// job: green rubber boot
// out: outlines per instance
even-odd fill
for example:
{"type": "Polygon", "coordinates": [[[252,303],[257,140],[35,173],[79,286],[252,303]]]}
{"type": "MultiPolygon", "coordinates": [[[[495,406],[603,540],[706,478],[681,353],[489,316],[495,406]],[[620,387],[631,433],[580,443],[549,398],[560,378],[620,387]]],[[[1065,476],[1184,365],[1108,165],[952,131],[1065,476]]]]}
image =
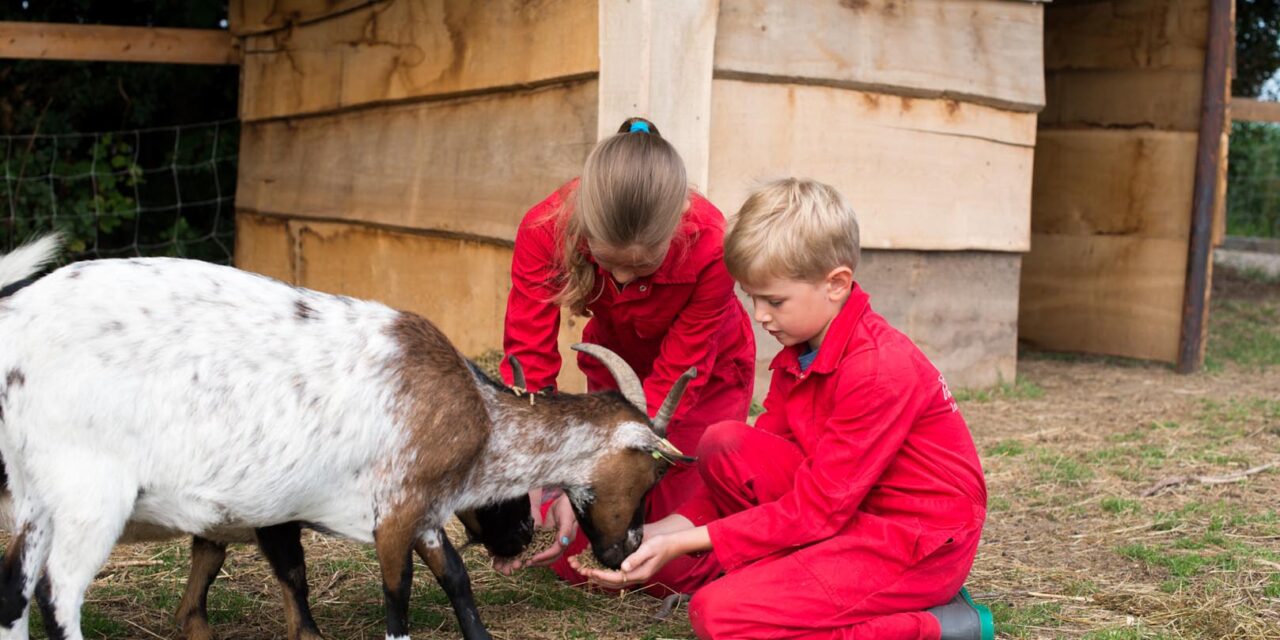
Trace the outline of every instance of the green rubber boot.
{"type": "Polygon", "coordinates": [[[975,603],[966,589],[962,588],[959,593],[948,603],[930,608],[926,611],[939,620],[942,640],[994,640],[995,636],[993,615],[988,607],[975,603]]]}

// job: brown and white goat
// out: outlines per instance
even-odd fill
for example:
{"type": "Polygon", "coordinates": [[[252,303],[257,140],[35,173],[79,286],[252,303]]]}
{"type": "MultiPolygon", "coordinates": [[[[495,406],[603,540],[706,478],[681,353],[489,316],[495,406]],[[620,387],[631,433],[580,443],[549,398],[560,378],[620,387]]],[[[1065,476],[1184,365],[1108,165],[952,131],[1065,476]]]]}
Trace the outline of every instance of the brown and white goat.
{"type": "MultiPolygon", "coordinates": [[[[15,537],[0,568],[0,638],[27,637],[27,606],[42,570],[48,578],[50,614],[62,636],[80,639],[79,612],[85,590],[128,522],[215,538],[223,531],[267,528],[291,522],[376,545],[387,605],[387,638],[406,638],[412,548],[421,543],[469,638],[488,638],[475,612],[464,567],[441,528],[453,512],[520,496],[535,486],[563,486],[601,563],[615,568],[641,541],[642,498],[670,463],[662,432],[684,386],[679,383],[652,424],[633,372],[604,349],[584,347],[611,367],[624,392],[538,397],[515,393],[473,369],[435,326],[421,317],[371,302],[302,289],[227,267],[172,258],[79,262],[51,273],[0,302],[0,445],[14,501],[15,537]]],[[[10,256],[0,259],[1,287],[31,274],[39,264],[10,256]]]]}

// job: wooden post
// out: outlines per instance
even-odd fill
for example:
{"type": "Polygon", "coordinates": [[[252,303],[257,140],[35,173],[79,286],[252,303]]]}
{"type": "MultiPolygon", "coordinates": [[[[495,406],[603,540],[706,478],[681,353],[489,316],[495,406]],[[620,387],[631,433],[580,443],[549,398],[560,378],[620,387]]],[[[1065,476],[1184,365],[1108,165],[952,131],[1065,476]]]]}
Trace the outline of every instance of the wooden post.
{"type": "Polygon", "coordinates": [[[1232,97],[1230,107],[1232,121],[1280,123],[1280,102],[1264,101],[1249,98],[1232,97]]]}
{"type": "Polygon", "coordinates": [[[0,58],[184,64],[238,65],[241,57],[234,39],[228,31],[215,29],[188,29],[31,22],[0,22],[0,58]]]}
{"type": "Polygon", "coordinates": [[[1210,0],[1208,39],[1203,76],[1201,112],[1196,157],[1191,229],[1183,310],[1183,318],[1177,372],[1188,373],[1197,371],[1203,363],[1208,309],[1209,283],[1214,201],[1221,157],[1222,134],[1226,124],[1229,69],[1233,45],[1232,30],[1233,0],[1210,0]]]}
{"type": "Polygon", "coordinates": [[[712,69],[720,0],[683,0],[677,3],[658,0],[599,0],[600,52],[598,130],[601,139],[614,134],[618,125],[627,117],[637,115],[652,119],[685,160],[689,181],[701,189],[707,189],[709,160],[712,69]]]}

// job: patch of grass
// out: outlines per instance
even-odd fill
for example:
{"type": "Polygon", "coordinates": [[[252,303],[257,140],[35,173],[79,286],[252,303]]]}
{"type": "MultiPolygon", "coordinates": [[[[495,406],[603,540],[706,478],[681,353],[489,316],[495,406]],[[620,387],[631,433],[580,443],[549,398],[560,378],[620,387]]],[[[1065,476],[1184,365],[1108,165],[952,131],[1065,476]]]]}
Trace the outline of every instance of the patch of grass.
{"type": "Polygon", "coordinates": [[[211,589],[209,596],[209,619],[211,624],[227,623],[236,621],[244,618],[256,607],[256,603],[249,593],[236,589],[223,588],[219,589],[211,589]]]}
{"type": "Polygon", "coordinates": [[[1035,628],[1056,627],[1060,625],[1061,603],[1038,603],[1015,606],[1001,602],[995,602],[991,605],[996,627],[1001,633],[1017,638],[1038,637],[1035,628]]]}
{"type": "Polygon", "coordinates": [[[1140,503],[1135,500],[1113,497],[1102,498],[1100,506],[1104,512],[1113,513],[1135,513],[1140,512],[1142,508],[1140,503]]]}
{"type": "Polygon", "coordinates": [[[1213,306],[1212,326],[1207,347],[1206,361],[1218,366],[1225,362],[1233,362],[1243,366],[1264,367],[1280,364],[1280,311],[1276,305],[1235,300],[1225,300],[1213,306]]]}
{"type": "Polygon", "coordinates": [[[1264,597],[1272,598],[1280,598],[1280,573],[1275,573],[1270,576],[1270,578],[1263,590],[1264,597]]]}
{"type": "Polygon", "coordinates": [[[1021,441],[1010,439],[1006,439],[998,442],[987,448],[987,456],[1013,456],[1020,455],[1025,452],[1025,446],[1021,441]]]}
{"type": "Polygon", "coordinates": [[[1002,496],[997,496],[988,498],[988,512],[1001,512],[1008,511],[1011,507],[1011,503],[1009,499],[1002,496]]]}
{"type": "Polygon", "coordinates": [[[1043,482],[1055,484],[1069,484],[1078,485],[1092,478],[1094,474],[1090,468],[1072,458],[1059,454],[1043,452],[1036,458],[1037,472],[1037,478],[1043,482]]]}
{"type": "Polygon", "coordinates": [[[1020,379],[1014,383],[1002,382],[993,387],[984,389],[959,389],[954,394],[957,401],[963,403],[987,403],[997,399],[1012,400],[1020,400],[1037,399],[1044,396],[1044,391],[1038,384],[1026,379],[1020,379]]]}
{"type": "Polygon", "coordinates": [[[1176,579],[1183,579],[1192,577],[1198,574],[1207,566],[1214,564],[1216,558],[1193,553],[1175,554],[1165,549],[1161,549],[1139,543],[1122,546],[1116,550],[1122,556],[1141,562],[1149,567],[1157,567],[1166,569],[1174,580],[1170,582],[1182,582],[1176,579]]]}

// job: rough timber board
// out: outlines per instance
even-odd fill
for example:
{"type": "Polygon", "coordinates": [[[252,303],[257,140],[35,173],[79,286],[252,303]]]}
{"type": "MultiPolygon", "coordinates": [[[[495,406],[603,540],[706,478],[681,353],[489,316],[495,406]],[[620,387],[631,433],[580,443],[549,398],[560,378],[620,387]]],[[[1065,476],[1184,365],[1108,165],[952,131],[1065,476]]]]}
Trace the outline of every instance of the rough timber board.
{"type": "Polygon", "coordinates": [[[1053,2],[1045,7],[1044,69],[1048,70],[1071,69],[1171,69],[1198,70],[1203,69],[1208,28],[1208,0],[1108,0],[1100,2],[1053,2]]]}
{"type": "Polygon", "coordinates": [[[1024,251],[1028,248],[1035,116],[946,100],[911,99],[837,88],[715,80],[713,96],[709,195],[729,215],[737,210],[756,181],[790,175],[807,176],[833,184],[847,196],[859,214],[864,247],[888,249],[1024,251]]]}
{"type": "Polygon", "coordinates": [[[298,247],[298,285],[322,291],[375,300],[396,308],[415,312],[433,321],[464,354],[475,355],[500,345],[506,294],[509,289],[510,250],[503,247],[454,239],[394,233],[355,225],[291,221],[288,228],[298,247]]]}
{"type": "MultiPolygon", "coordinates": [[[[1078,130],[1042,130],[1036,147],[1033,192],[1033,232],[1048,234],[1158,237],[1186,242],[1190,232],[1191,213],[1197,133],[1112,129],[1082,129],[1078,130]]],[[[1039,251],[1033,242],[1031,251],[1039,251]]]]}
{"type": "Polygon", "coordinates": [[[715,53],[716,73],[733,73],[845,83],[886,93],[929,96],[954,95],[963,99],[1034,111],[1044,104],[1041,4],[984,0],[861,0],[798,2],[787,0],[722,0],[715,53]]]}
{"type": "Polygon", "coordinates": [[[1020,338],[1038,348],[1106,354],[1172,362],[1176,361],[1179,344],[1187,253],[1187,240],[1102,236],[1051,235],[1034,233],[1031,250],[1023,259],[1018,328],[1020,338]]]}
{"type": "MultiPolygon", "coordinates": [[[[952,388],[984,387],[1015,379],[1020,254],[981,252],[933,252],[868,250],[864,252],[855,277],[871,297],[871,306],[916,343],[946,377],[952,388]]],[[[779,349],[778,343],[756,324],[757,359],[756,397],[761,400],[766,393],[770,376],[768,365],[779,349]]]]}
{"type": "Polygon", "coordinates": [[[286,222],[282,220],[254,215],[250,213],[238,212],[236,216],[236,226],[235,249],[233,264],[238,268],[262,274],[295,285],[293,269],[293,248],[286,222]]]}
{"type": "Polygon", "coordinates": [[[701,186],[706,184],[707,172],[712,81],[712,63],[719,0],[680,0],[676,2],[633,2],[629,0],[600,0],[600,24],[598,132],[601,139],[614,134],[619,124],[629,117],[639,115],[650,118],[682,155],[691,183],[701,186]]]}
{"type": "Polygon", "coordinates": [[[362,221],[413,229],[429,229],[513,241],[518,222],[528,208],[579,172],[596,136],[594,80],[568,86],[445,102],[384,107],[328,116],[243,125],[236,207],[263,213],[362,221]]]}
{"type": "Polygon", "coordinates": [[[230,0],[228,8],[229,27],[233,34],[240,35],[278,29],[294,24],[313,22],[336,16],[360,7],[375,4],[379,0],[230,0]]]}
{"type": "Polygon", "coordinates": [[[1195,132],[1199,127],[1202,72],[1198,69],[1142,69],[1138,70],[1071,70],[1051,71],[1046,74],[1047,105],[1040,115],[1040,126],[1136,127],[1195,132]]]}
{"type": "Polygon", "coordinates": [[[562,0],[533,4],[511,0],[473,3],[469,0],[390,0],[308,25],[246,38],[241,118],[245,121],[346,108],[357,105],[540,83],[594,73],[599,69],[595,2],[562,0]]]}

